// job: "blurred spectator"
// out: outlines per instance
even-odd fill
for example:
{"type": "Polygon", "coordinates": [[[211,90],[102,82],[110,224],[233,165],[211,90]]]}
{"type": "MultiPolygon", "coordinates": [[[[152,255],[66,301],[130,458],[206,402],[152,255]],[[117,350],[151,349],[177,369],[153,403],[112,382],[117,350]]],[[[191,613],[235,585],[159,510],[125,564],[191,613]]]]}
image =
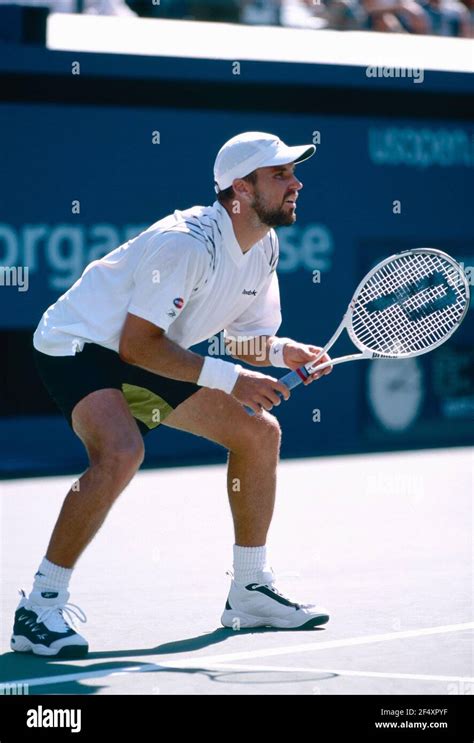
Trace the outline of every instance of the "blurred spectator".
{"type": "Polygon", "coordinates": [[[464,26],[463,29],[464,33],[462,35],[469,38],[474,38],[474,0],[462,0],[463,5],[467,8],[468,14],[468,19],[467,26],[464,26]]]}
{"type": "Polygon", "coordinates": [[[443,36],[470,36],[470,16],[469,12],[465,6],[456,0],[419,0],[421,5],[428,16],[428,22],[429,26],[428,33],[443,36]]]}
{"type": "Polygon", "coordinates": [[[83,0],[84,6],[83,12],[86,14],[126,16],[132,17],[137,15],[127,4],[124,0],[83,0]]]}
{"type": "Polygon", "coordinates": [[[425,34],[429,32],[429,20],[427,15],[419,3],[412,0],[362,0],[362,4],[368,16],[368,28],[372,29],[376,31],[387,32],[425,34]]]}
{"type": "Polygon", "coordinates": [[[189,4],[189,0],[155,0],[128,0],[133,9],[140,17],[149,17],[165,19],[184,20],[192,20],[189,4]]]}
{"type": "Polygon", "coordinates": [[[189,13],[192,19],[197,20],[235,23],[239,22],[241,0],[188,0],[189,13]]]}
{"type": "Polygon", "coordinates": [[[126,4],[125,0],[82,0],[81,5],[78,4],[78,0],[0,0],[0,4],[11,4],[29,6],[49,7],[51,12],[73,13],[78,12],[80,7],[83,13],[88,14],[102,15],[125,16],[133,17],[137,14],[126,4]]]}
{"type": "Polygon", "coordinates": [[[282,0],[241,0],[240,5],[240,20],[242,23],[256,25],[280,25],[281,6],[282,0]]]}
{"type": "Polygon", "coordinates": [[[310,28],[319,29],[327,26],[327,21],[325,17],[325,8],[323,0],[282,0],[281,17],[281,24],[287,27],[300,28],[310,28]]]}
{"type": "Polygon", "coordinates": [[[361,30],[367,28],[367,14],[365,10],[358,0],[326,0],[325,4],[326,10],[326,16],[328,23],[328,28],[336,30],[361,30]]]}
{"type": "Polygon", "coordinates": [[[371,29],[381,32],[428,34],[472,38],[474,34],[474,0],[154,0],[72,0],[0,0],[0,4],[13,4],[49,7],[52,12],[62,12],[135,17],[134,16],[237,23],[256,25],[277,25],[296,28],[347,30],[362,30],[371,29]]]}

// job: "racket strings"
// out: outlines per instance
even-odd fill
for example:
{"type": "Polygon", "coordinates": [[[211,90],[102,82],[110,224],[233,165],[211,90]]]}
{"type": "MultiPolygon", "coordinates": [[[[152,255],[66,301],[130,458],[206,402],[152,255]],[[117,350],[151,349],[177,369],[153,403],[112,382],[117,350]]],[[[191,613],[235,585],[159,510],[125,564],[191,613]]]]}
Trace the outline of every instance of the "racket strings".
{"type": "Polygon", "coordinates": [[[458,320],[458,313],[449,318],[449,310],[444,312],[444,322],[440,324],[439,319],[424,313],[415,320],[407,319],[406,314],[402,314],[397,306],[386,309],[383,318],[378,318],[376,322],[367,318],[362,319],[361,325],[356,325],[356,332],[363,343],[373,349],[383,353],[410,353],[430,346],[442,339],[458,320]],[[425,320],[422,324],[419,319],[425,320]],[[419,327],[414,327],[415,323],[419,327]]]}
{"type": "MultiPolygon", "coordinates": [[[[375,275],[370,282],[365,293],[367,300],[375,299],[379,296],[391,297],[394,303],[384,308],[384,312],[372,315],[365,313],[365,317],[360,318],[362,326],[366,325],[365,332],[362,327],[363,337],[375,336],[376,341],[382,344],[384,352],[390,350],[392,338],[387,338],[387,329],[384,324],[388,325],[391,332],[403,346],[413,341],[414,350],[418,350],[443,337],[446,330],[439,325],[439,320],[432,311],[426,312],[429,302],[441,298],[445,292],[441,286],[425,287],[411,296],[407,291],[407,287],[413,287],[413,282],[424,278],[431,273],[433,267],[423,254],[418,256],[417,266],[411,261],[400,259],[395,273],[393,263],[383,267],[381,271],[381,277],[375,275]],[[421,326],[417,322],[416,335],[414,333],[414,319],[424,319],[423,328],[423,335],[420,335],[421,326]],[[383,283],[382,294],[380,290],[383,283]],[[407,267],[407,263],[413,264],[407,267]]],[[[459,312],[453,312],[452,306],[445,309],[444,318],[449,330],[453,321],[457,323],[459,312]]],[[[436,269],[443,268],[439,260],[436,269]]]]}
{"type": "Polygon", "coordinates": [[[418,352],[437,344],[457,325],[464,311],[467,300],[466,288],[460,271],[440,255],[420,252],[398,257],[380,268],[361,288],[352,305],[352,329],[357,341],[366,348],[378,353],[397,356],[418,352]]]}

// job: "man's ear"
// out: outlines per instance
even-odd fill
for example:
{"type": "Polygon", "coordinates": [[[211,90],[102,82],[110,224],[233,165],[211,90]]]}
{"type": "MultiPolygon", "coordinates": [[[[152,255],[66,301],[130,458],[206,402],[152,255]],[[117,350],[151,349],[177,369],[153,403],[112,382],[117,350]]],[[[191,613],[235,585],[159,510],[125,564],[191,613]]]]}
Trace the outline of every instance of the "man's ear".
{"type": "Polygon", "coordinates": [[[232,185],[236,196],[241,199],[248,199],[251,195],[251,185],[246,181],[242,179],[238,178],[234,180],[232,185]]]}

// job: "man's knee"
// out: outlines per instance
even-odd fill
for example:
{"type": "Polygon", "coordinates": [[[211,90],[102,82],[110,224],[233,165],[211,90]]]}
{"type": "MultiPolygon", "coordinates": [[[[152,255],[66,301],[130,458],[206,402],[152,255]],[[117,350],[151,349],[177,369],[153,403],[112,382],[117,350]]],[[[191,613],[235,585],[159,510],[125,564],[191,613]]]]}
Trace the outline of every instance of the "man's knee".
{"type": "Polygon", "coordinates": [[[257,421],[261,421],[262,431],[261,435],[269,436],[279,441],[281,438],[281,429],[280,424],[277,418],[273,415],[267,411],[265,411],[259,416],[254,417],[257,421]]]}
{"type": "Polygon", "coordinates": [[[245,427],[237,435],[236,448],[244,448],[247,452],[250,448],[256,452],[274,452],[279,450],[281,439],[281,430],[280,425],[276,417],[272,415],[267,411],[258,415],[250,417],[245,427]]]}
{"type": "Polygon", "coordinates": [[[94,454],[91,458],[91,465],[103,469],[107,469],[114,480],[119,480],[130,479],[133,475],[140,467],[144,459],[144,446],[142,436],[133,436],[122,440],[118,442],[112,442],[104,449],[94,454]]]}

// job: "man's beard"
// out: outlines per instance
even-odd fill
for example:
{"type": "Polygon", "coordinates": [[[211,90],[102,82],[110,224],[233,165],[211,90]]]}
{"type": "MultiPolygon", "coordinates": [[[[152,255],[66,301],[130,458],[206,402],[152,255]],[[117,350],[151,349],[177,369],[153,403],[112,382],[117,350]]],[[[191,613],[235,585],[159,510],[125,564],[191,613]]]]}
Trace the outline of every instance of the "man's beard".
{"type": "Polygon", "coordinates": [[[294,210],[286,211],[284,205],[280,207],[270,209],[266,207],[262,200],[259,192],[255,190],[253,202],[250,205],[255,212],[261,222],[269,227],[287,226],[294,224],[294,210]]]}

